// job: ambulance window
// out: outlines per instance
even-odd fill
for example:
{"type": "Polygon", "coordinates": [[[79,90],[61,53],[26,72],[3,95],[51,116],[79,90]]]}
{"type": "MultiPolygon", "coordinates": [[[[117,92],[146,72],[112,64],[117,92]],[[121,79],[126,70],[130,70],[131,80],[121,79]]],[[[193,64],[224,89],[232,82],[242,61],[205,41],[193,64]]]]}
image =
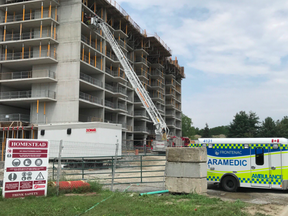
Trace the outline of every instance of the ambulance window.
{"type": "Polygon", "coordinates": [[[255,153],[256,165],[263,165],[264,163],[264,149],[260,147],[255,149],[255,153]]]}

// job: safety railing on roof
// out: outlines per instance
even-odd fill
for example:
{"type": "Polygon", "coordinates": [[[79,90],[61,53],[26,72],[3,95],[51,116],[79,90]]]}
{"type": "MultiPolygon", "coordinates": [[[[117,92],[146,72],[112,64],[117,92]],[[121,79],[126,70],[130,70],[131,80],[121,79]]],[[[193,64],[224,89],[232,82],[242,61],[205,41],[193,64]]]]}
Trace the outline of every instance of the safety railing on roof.
{"type": "MultiPolygon", "coordinates": [[[[145,37],[147,37],[147,34],[145,30],[141,29],[141,28],[130,16],[115,0],[104,0],[108,3],[117,9],[128,21],[132,24],[134,28],[138,30],[138,32],[142,34],[145,37]]],[[[161,43],[164,48],[171,54],[172,54],[172,51],[164,41],[155,33],[153,36],[157,39],[159,43],[161,43]]]]}

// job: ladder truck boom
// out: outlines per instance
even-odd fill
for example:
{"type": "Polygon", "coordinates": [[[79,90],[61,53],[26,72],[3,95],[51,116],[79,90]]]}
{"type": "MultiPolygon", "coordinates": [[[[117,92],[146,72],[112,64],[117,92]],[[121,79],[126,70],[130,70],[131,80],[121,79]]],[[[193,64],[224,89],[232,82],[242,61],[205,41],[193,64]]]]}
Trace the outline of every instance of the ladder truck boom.
{"type": "Polygon", "coordinates": [[[149,115],[153,122],[156,128],[155,131],[156,136],[156,140],[160,140],[159,136],[161,136],[162,140],[166,140],[168,138],[165,136],[169,135],[169,130],[164,120],[156,107],[150,97],[149,94],[143,86],[137,75],[128,60],[124,53],[115,39],[113,34],[111,32],[105,21],[100,18],[96,16],[91,18],[90,27],[94,29],[100,28],[106,38],[124,70],[125,73],[132,86],[139,98],[149,115]]]}

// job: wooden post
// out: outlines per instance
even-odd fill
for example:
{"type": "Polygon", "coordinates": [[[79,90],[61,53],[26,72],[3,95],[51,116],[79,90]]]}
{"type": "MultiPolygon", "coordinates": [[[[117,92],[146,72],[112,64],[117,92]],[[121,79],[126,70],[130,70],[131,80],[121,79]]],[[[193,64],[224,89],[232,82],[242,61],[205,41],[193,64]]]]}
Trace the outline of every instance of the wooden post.
{"type": "Polygon", "coordinates": [[[88,62],[90,65],[90,48],[89,51],[88,58],[88,62]]]}
{"type": "Polygon", "coordinates": [[[23,5],[23,22],[25,19],[25,5],[23,5]]]}
{"type": "Polygon", "coordinates": [[[19,37],[21,40],[22,36],[22,22],[20,25],[20,30],[19,37]]]}
{"type": "Polygon", "coordinates": [[[4,29],[3,41],[6,41],[6,26],[5,24],[4,29]]]}
{"type": "Polygon", "coordinates": [[[5,23],[7,23],[8,9],[8,7],[6,7],[5,16],[5,23]]]}
{"type": "Polygon", "coordinates": [[[24,46],[24,42],[22,45],[22,59],[24,59],[24,50],[25,52],[24,46]]]}
{"type": "Polygon", "coordinates": [[[58,16],[57,11],[58,13],[57,7],[56,5],[55,10],[55,20],[58,21],[58,16]]]}
{"type": "Polygon", "coordinates": [[[51,2],[50,0],[49,11],[49,18],[51,18],[51,13],[52,15],[51,11],[52,9],[51,2]]]}
{"type": "Polygon", "coordinates": [[[43,19],[43,2],[41,2],[41,19],[43,19]]]}
{"type": "Polygon", "coordinates": [[[56,24],[54,24],[54,40],[58,39],[56,37],[56,24]]]}
{"type": "Polygon", "coordinates": [[[82,61],[84,61],[84,46],[83,44],[82,53],[82,61]]]}
{"type": "Polygon", "coordinates": [[[40,41],[39,52],[39,57],[41,57],[42,49],[42,45],[40,41]]]}
{"type": "Polygon", "coordinates": [[[7,44],[5,47],[5,60],[7,60],[7,44]]]}
{"type": "Polygon", "coordinates": [[[42,38],[42,22],[41,20],[40,27],[40,38],[42,38]]]}
{"type": "Polygon", "coordinates": [[[102,56],[101,57],[101,70],[103,70],[103,63],[102,65],[103,61],[102,56]]]}
{"type": "Polygon", "coordinates": [[[50,57],[50,43],[49,41],[48,46],[47,56],[50,57]]]}

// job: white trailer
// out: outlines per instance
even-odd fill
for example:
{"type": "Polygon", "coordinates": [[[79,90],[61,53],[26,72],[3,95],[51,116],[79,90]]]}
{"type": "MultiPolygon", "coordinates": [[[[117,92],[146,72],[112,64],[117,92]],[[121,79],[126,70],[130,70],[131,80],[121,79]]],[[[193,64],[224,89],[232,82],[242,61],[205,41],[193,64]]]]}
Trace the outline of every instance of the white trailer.
{"type": "Polygon", "coordinates": [[[44,139],[50,141],[50,159],[58,157],[60,141],[61,139],[63,142],[62,158],[69,157],[69,158],[84,157],[114,156],[115,156],[116,150],[116,144],[118,144],[118,151],[117,155],[121,155],[122,151],[122,126],[119,124],[115,124],[96,122],[94,123],[75,123],[39,125],[38,130],[38,139],[44,139]]]}

